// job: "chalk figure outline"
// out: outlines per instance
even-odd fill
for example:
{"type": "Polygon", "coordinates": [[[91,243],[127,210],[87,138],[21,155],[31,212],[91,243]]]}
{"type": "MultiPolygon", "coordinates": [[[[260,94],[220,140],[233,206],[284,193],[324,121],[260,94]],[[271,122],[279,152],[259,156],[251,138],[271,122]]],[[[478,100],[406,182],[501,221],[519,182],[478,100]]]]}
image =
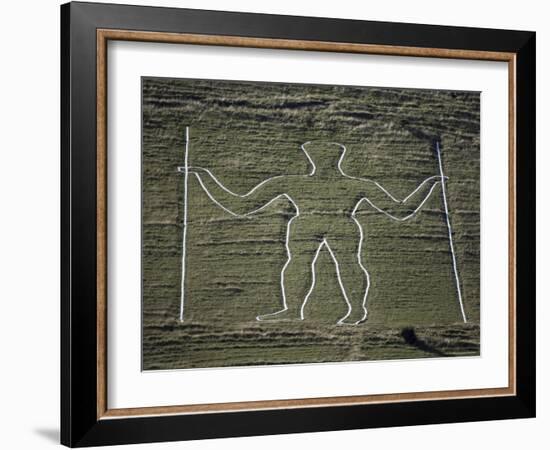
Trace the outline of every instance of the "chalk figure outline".
{"type": "Polygon", "coordinates": [[[188,179],[189,174],[194,174],[202,189],[213,203],[232,216],[240,218],[248,217],[261,211],[278,199],[284,197],[292,204],[296,212],[289,220],[286,227],[285,246],[287,254],[287,259],[281,271],[280,282],[282,297],[282,308],[274,312],[256,316],[256,321],[305,320],[304,310],[314,289],[316,281],[315,264],[322,248],[325,247],[334,263],[339,286],[348,309],[345,315],[337,321],[337,325],[358,325],[366,321],[368,316],[367,302],[370,285],[370,275],[362,261],[362,250],[364,239],[363,227],[356,217],[356,213],[363,202],[367,203],[370,207],[395,221],[403,222],[415,216],[429,199],[437,185],[441,184],[450,247],[458,301],[463,321],[467,323],[461,292],[445,188],[445,182],[448,178],[443,173],[439,143],[436,143],[436,150],[439,166],[439,174],[426,178],[409,194],[400,201],[379,183],[371,179],[352,176],[345,173],[341,166],[347,151],[346,146],[337,142],[325,141],[321,144],[340,147],[340,153],[336,166],[339,175],[345,178],[373,185],[391,200],[393,206],[404,205],[422,189],[428,192],[412,212],[403,217],[399,217],[381,208],[365,195],[356,202],[349,217],[357,226],[359,233],[356,256],[357,262],[365,278],[364,290],[359,308],[353,306],[341,276],[339,261],[325,235],[318,245],[311,262],[311,283],[299,307],[294,303],[292,312],[288,305],[285,284],[285,272],[293,260],[293,255],[290,247],[291,235],[291,224],[301,216],[298,204],[286,191],[277,194],[260,206],[245,213],[237,213],[216,199],[211,190],[218,190],[218,194],[224,192],[233,198],[246,199],[260,191],[262,187],[275,180],[287,179],[291,177],[314,177],[317,171],[317,166],[306,148],[316,141],[308,141],[300,146],[312,168],[307,175],[279,175],[268,178],[255,186],[245,194],[235,193],[222,184],[209,169],[196,166],[189,166],[188,160],[189,142],[189,127],[186,127],[184,166],[178,166],[177,171],[184,173],[184,193],[182,266],[180,308],[180,321],[184,321],[185,293],[185,273],[188,179]],[[430,182],[432,186],[425,186],[430,182]]]}

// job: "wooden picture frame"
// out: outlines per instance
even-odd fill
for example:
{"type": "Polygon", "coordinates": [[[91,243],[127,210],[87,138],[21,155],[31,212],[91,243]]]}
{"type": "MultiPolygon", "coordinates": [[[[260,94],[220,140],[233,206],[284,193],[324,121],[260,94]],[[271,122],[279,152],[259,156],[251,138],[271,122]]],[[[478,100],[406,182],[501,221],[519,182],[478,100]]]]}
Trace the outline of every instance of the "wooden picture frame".
{"type": "Polygon", "coordinates": [[[61,257],[61,442],[68,447],[334,430],[375,427],[535,417],[535,85],[535,33],[529,32],[313,18],[85,3],[76,2],[61,6],[61,143],[61,202],[62,208],[61,257]],[[509,313],[508,332],[509,344],[508,387],[501,388],[242,402],[118,409],[109,408],[107,401],[107,289],[106,217],[107,125],[106,109],[107,87],[107,43],[112,40],[278,49],[499,61],[507,62],[509,75],[509,224],[509,313]]]}

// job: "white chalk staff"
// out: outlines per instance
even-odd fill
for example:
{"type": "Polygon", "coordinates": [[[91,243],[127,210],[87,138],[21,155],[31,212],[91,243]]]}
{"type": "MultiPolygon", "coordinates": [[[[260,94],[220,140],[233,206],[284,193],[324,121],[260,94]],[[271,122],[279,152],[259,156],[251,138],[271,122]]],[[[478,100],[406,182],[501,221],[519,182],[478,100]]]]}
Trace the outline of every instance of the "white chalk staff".
{"type": "Polygon", "coordinates": [[[185,139],[184,162],[183,166],[178,167],[178,171],[184,173],[183,200],[184,207],[183,212],[182,246],[181,284],[180,297],[180,321],[184,321],[185,291],[185,280],[186,258],[186,243],[187,221],[188,186],[188,161],[189,139],[189,127],[186,127],[185,132],[185,139]]]}
{"type": "Polygon", "coordinates": [[[453,269],[458,299],[461,312],[464,323],[467,323],[467,319],[464,308],[463,303],[461,290],[454,247],[452,233],[452,229],[450,221],[448,205],[446,193],[446,186],[441,157],[441,153],[439,141],[436,141],[436,152],[441,180],[442,195],[444,204],[444,208],[449,240],[449,244],[451,252],[453,269]]]}

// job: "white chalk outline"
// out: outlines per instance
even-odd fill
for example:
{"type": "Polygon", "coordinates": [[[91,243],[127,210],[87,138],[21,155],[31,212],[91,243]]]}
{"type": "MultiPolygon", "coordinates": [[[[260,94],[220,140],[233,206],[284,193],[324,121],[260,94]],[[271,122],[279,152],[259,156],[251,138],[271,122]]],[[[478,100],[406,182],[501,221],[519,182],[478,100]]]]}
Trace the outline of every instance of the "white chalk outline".
{"type": "Polygon", "coordinates": [[[453,242],[452,231],[449,214],[446,192],[446,186],[445,181],[447,177],[445,177],[443,171],[439,141],[436,141],[436,151],[438,160],[442,189],[442,194],[446,219],[449,240],[449,244],[451,251],[453,268],[459,304],[464,323],[467,323],[467,319],[464,308],[462,299],[460,283],[457,266],[453,242]]]}
{"type": "MultiPolygon", "coordinates": [[[[351,214],[351,218],[359,227],[360,237],[357,253],[358,263],[365,275],[367,281],[362,303],[363,315],[361,319],[349,325],[358,325],[367,319],[368,311],[366,306],[370,284],[370,274],[362,262],[362,247],[364,239],[364,231],[356,217],[356,213],[361,203],[365,201],[377,211],[382,213],[396,221],[403,222],[416,215],[429,198],[438,183],[444,184],[445,177],[442,171],[438,144],[437,148],[440,167],[440,175],[428,177],[418,185],[416,189],[403,199],[399,200],[375,180],[347,175],[340,166],[347,151],[346,145],[335,142],[327,142],[341,147],[342,153],[337,164],[338,171],[346,178],[373,183],[393,201],[399,204],[405,204],[425,183],[436,178],[440,180],[432,185],[427,195],[416,209],[410,214],[402,218],[397,217],[379,208],[367,197],[362,197],[356,204],[351,214]]],[[[198,173],[194,173],[202,188],[209,198],[217,205],[232,216],[242,218],[250,216],[262,210],[279,198],[286,197],[294,206],[296,214],[288,220],[285,242],[285,247],[287,251],[287,259],[281,271],[280,280],[283,304],[283,309],[275,312],[256,316],[256,321],[262,321],[269,317],[276,316],[288,310],[284,282],[284,272],[292,260],[292,256],[289,245],[290,227],[294,219],[300,216],[299,207],[288,193],[279,194],[261,207],[244,214],[235,213],[216,200],[207,189],[198,173]]],[[[263,181],[244,194],[238,194],[225,187],[214,175],[211,171],[205,168],[193,166],[189,167],[187,157],[189,134],[189,128],[186,126],[186,158],[184,167],[178,167],[178,171],[185,173],[185,184],[184,191],[187,196],[187,178],[189,169],[197,169],[206,172],[220,188],[231,195],[241,198],[248,197],[264,184],[274,179],[292,176],[301,177],[309,177],[314,175],[317,168],[305,147],[314,141],[309,141],[302,144],[301,148],[312,167],[310,173],[306,175],[280,175],[271,177],[263,181]]],[[[300,320],[304,320],[304,309],[315,286],[315,264],[322,247],[326,247],[335,264],[337,279],[348,308],[347,313],[336,323],[342,325],[352,312],[352,306],[348,298],[340,274],[338,261],[326,239],[324,237],[315,253],[311,266],[312,274],[312,283],[300,307],[300,320]]],[[[180,321],[183,321],[183,303],[184,277],[185,271],[182,266],[182,298],[180,312],[180,321]]],[[[458,289],[458,278],[453,246],[449,227],[449,234],[458,289]]],[[[186,205],[184,211],[184,240],[187,222],[186,205]]],[[[464,320],[466,322],[463,308],[461,295],[459,290],[459,300],[464,320]]],[[[444,200],[448,226],[450,227],[445,193],[444,200]]],[[[185,264],[184,257],[181,264],[185,264]]]]}
{"type": "MultiPolygon", "coordinates": [[[[315,263],[323,246],[325,246],[334,262],[338,281],[341,291],[348,307],[348,311],[342,318],[338,320],[337,324],[341,326],[353,310],[352,305],[348,297],[340,275],[339,264],[336,257],[325,237],[318,247],[311,263],[312,283],[302,303],[300,310],[300,320],[304,320],[304,309],[314,289],[316,279],[315,272],[315,263]]],[[[357,325],[366,320],[368,314],[366,306],[366,301],[370,285],[370,275],[362,263],[361,258],[361,250],[363,239],[363,232],[361,227],[358,223],[360,232],[360,241],[358,247],[358,262],[366,277],[367,283],[363,299],[361,306],[363,310],[363,315],[361,319],[349,325],[357,325]]],[[[284,311],[280,311],[273,314],[278,314],[284,311]]]]}
{"type": "MultiPolygon", "coordinates": [[[[185,302],[185,274],[186,244],[187,222],[188,185],[188,158],[189,136],[189,128],[187,125],[186,130],[185,142],[184,163],[183,169],[184,175],[184,204],[183,219],[182,242],[182,273],[181,278],[180,301],[180,322],[183,322],[185,302]]],[[[180,166],[177,171],[181,171],[180,166]]]]}

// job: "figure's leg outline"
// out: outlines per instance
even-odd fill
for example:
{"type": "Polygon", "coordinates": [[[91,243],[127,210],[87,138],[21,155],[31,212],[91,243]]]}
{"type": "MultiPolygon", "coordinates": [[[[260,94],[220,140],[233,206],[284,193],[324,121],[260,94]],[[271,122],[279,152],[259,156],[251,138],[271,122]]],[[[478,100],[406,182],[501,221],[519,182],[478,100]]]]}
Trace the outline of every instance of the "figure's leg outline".
{"type": "Polygon", "coordinates": [[[314,289],[316,279],[315,270],[315,266],[318,256],[324,244],[325,246],[327,241],[323,240],[317,249],[311,264],[311,271],[312,281],[309,289],[301,305],[300,314],[301,320],[304,320],[304,309],[308,301],[310,296],[314,289]]]}
{"type": "Polygon", "coordinates": [[[345,316],[336,323],[340,324],[346,318],[349,316],[352,310],[352,306],[347,294],[341,277],[339,264],[335,255],[325,238],[323,242],[327,249],[334,262],[338,281],[340,288],[345,300],[348,307],[348,310],[345,316]]]}
{"type": "Polygon", "coordinates": [[[281,271],[280,278],[280,284],[282,296],[282,300],[283,308],[280,310],[273,313],[259,315],[255,317],[257,321],[261,321],[267,318],[275,316],[280,314],[288,310],[288,306],[287,304],[284,283],[284,275],[286,270],[288,266],[292,260],[292,255],[291,251],[289,247],[289,241],[290,229],[292,222],[295,218],[299,216],[299,212],[298,214],[291,218],[287,224],[287,228],[285,244],[286,249],[287,253],[287,260],[284,265],[281,271]]]}
{"type": "Polygon", "coordinates": [[[362,261],[362,249],[364,241],[364,233],[361,225],[353,215],[350,220],[338,227],[333,236],[334,240],[332,244],[326,243],[327,248],[335,264],[338,281],[348,307],[347,313],[337,321],[337,325],[357,325],[364,322],[368,317],[367,302],[371,282],[369,273],[362,261]]]}
{"type": "Polygon", "coordinates": [[[283,301],[282,309],[272,313],[259,315],[255,318],[259,321],[294,320],[304,320],[304,309],[316,283],[315,267],[320,252],[325,242],[317,236],[311,234],[310,227],[311,223],[302,219],[294,220],[299,216],[295,216],[288,223],[286,245],[288,258],[281,271],[280,279],[281,293],[283,301]]]}
{"type": "Polygon", "coordinates": [[[283,308],[280,310],[273,313],[259,315],[255,317],[257,321],[261,321],[267,318],[271,317],[276,316],[288,310],[285,291],[285,281],[284,275],[287,268],[292,260],[292,255],[289,244],[291,226],[293,221],[300,216],[299,209],[296,203],[292,199],[288,194],[287,197],[292,203],[296,210],[296,215],[294,216],[288,221],[287,226],[285,241],[285,246],[287,253],[287,260],[284,265],[281,271],[280,280],[280,284],[282,296],[282,300],[283,308]]]}
{"type": "MultiPolygon", "coordinates": [[[[355,215],[352,215],[352,219],[356,224],[359,230],[360,236],[357,252],[357,261],[362,271],[364,272],[366,280],[366,284],[362,304],[363,314],[362,318],[358,321],[353,324],[357,325],[367,320],[368,315],[367,302],[368,295],[370,287],[370,275],[367,269],[363,264],[362,259],[362,250],[364,239],[364,234],[363,229],[360,223],[356,218],[355,215]]],[[[338,324],[342,324],[352,311],[350,309],[347,314],[338,321],[338,324]]]]}

